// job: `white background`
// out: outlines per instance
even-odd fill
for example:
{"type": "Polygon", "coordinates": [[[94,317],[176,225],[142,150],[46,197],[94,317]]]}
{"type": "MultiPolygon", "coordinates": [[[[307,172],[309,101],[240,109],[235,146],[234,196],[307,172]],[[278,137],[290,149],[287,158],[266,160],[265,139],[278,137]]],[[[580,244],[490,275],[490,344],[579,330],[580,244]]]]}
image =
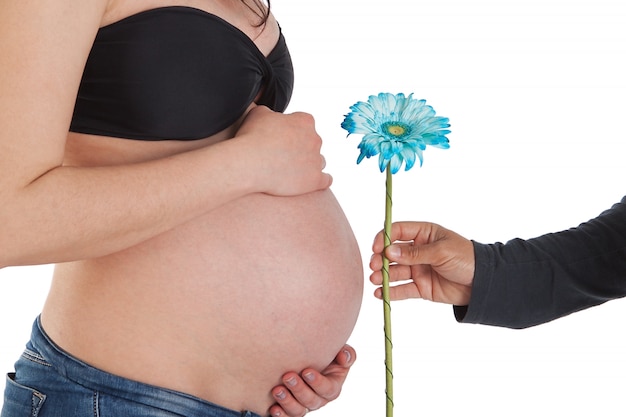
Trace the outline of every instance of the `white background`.
{"type": "MultiPolygon", "coordinates": [[[[384,178],[373,159],[356,166],[358,136],[348,137],[339,126],[350,105],[380,92],[414,92],[416,98],[424,98],[443,116],[451,118],[451,150],[428,149],[423,167],[394,175],[394,220],[430,220],[484,243],[530,237],[575,226],[599,214],[625,195],[625,100],[626,2],[601,0],[571,1],[547,0],[452,1],[274,0],[272,5],[290,45],[296,69],[296,87],[289,111],[301,110],[313,113],[325,142],[323,150],[334,178],[333,188],[357,234],[366,269],[373,235],[382,227],[384,207],[384,178]]],[[[619,300],[523,331],[457,324],[450,307],[412,299],[392,305],[396,416],[448,416],[471,412],[485,416],[624,415],[623,398],[626,367],[623,319],[626,315],[626,301],[619,300]]],[[[340,399],[314,414],[318,416],[384,415],[384,351],[381,304],[371,296],[374,287],[367,281],[362,312],[350,342],[357,349],[358,357],[340,399]]],[[[9,371],[21,351],[47,292],[51,266],[0,269],[0,369],[9,371]]]]}

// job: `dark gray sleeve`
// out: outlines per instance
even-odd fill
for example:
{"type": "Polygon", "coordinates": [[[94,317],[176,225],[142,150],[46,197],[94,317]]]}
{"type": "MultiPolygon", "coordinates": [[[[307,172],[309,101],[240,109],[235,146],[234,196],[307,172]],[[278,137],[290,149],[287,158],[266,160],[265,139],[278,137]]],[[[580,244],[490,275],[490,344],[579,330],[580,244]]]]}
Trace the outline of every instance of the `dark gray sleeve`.
{"type": "Polygon", "coordinates": [[[455,306],[454,310],[457,320],[464,323],[476,323],[515,328],[524,328],[547,322],[580,310],[603,303],[609,300],[626,296],[626,196],[622,201],[592,220],[572,229],[527,240],[515,239],[506,243],[482,244],[474,242],[476,265],[474,282],[469,306],[455,306]]]}

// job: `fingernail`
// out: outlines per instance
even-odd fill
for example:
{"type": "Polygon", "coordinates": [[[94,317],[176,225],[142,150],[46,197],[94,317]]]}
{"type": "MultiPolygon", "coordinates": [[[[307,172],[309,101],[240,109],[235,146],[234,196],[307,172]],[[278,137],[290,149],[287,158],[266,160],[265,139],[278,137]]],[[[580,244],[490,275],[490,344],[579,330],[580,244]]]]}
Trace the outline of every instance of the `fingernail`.
{"type": "Polygon", "coordinates": [[[347,363],[351,363],[350,362],[352,358],[351,357],[351,353],[347,350],[345,350],[343,351],[346,356],[347,359],[347,363]]]}
{"type": "Polygon", "coordinates": [[[286,378],[285,382],[287,385],[292,387],[296,385],[296,379],[292,377],[287,379],[286,378]]]}
{"type": "Polygon", "coordinates": [[[309,382],[311,382],[313,381],[315,377],[313,373],[312,372],[308,372],[304,374],[303,373],[303,377],[309,382]]]}
{"type": "MultiPolygon", "coordinates": [[[[275,397],[277,400],[281,400],[281,401],[285,399],[286,397],[285,391],[281,390],[275,393],[275,397]]],[[[277,415],[279,415],[278,413],[277,415]]]]}

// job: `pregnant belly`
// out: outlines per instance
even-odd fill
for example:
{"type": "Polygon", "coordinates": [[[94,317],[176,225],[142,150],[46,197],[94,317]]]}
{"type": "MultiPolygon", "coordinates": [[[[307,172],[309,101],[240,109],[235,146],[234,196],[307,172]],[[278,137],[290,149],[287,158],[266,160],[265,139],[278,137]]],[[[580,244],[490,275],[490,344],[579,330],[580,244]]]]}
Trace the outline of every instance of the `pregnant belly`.
{"type": "MultiPolygon", "coordinates": [[[[233,409],[248,409],[264,414],[272,401],[268,393],[285,371],[311,367],[322,369],[330,362],[349,337],[357,318],[362,296],[363,277],[362,262],[353,233],[339,205],[329,190],[296,197],[283,198],[257,194],[240,199],[133,249],[104,259],[84,263],[80,274],[64,273],[61,266],[54,281],[72,282],[72,274],[77,278],[69,292],[78,295],[72,305],[82,305],[80,316],[84,322],[75,319],[77,332],[105,332],[113,337],[101,356],[76,346],[102,368],[132,378],[186,392],[233,409]],[[126,354],[112,355],[111,350],[140,350],[150,363],[125,363],[126,354]]],[[[64,288],[64,304],[68,305],[68,288],[64,288]]]]}
{"type": "MultiPolygon", "coordinates": [[[[187,300],[183,313],[191,320],[199,316],[199,321],[189,330],[196,333],[200,327],[213,333],[204,335],[204,344],[209,347],[229,375],[241,375],[247,378],[245,390],[249,392],[249,383],[255,380],[264,385],[263,394],[267,395],[268,383],[273,386],[284,371],[297,370],[310,366],[321,369],[331,361],[349,337],[356,320],[361,301],[363,280],[362,263],[353,233],[332,193],[328,191],[294,198],[283,198],[255,195],[228,205],[213,213],[202,222],[188,225],[191,240],[180,244],[180,248],[187,246],[185,253],[197,262],[191,274],[179,277],[181,298],[187,300]]],[[[177,258],[184,258],[181,252],[177,258]]]]}

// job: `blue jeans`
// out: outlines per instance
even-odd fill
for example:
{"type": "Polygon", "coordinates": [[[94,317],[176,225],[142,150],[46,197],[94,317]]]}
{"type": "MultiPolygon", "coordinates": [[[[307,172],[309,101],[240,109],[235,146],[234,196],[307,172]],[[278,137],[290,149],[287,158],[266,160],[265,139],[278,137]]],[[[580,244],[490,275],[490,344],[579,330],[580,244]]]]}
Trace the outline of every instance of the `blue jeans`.
{"type": "Polygon", "coordinates": [[[242,412],[227,409],[189,395],[125,379],[94,368],[78,360],[62,350],[46,336],[38,318],[33,327],[33,332],[24,352],[15,365],[16,372],[7,375],[4,403],[0,417],[183,417],[261,417],[247,410],[242,412]]]}

